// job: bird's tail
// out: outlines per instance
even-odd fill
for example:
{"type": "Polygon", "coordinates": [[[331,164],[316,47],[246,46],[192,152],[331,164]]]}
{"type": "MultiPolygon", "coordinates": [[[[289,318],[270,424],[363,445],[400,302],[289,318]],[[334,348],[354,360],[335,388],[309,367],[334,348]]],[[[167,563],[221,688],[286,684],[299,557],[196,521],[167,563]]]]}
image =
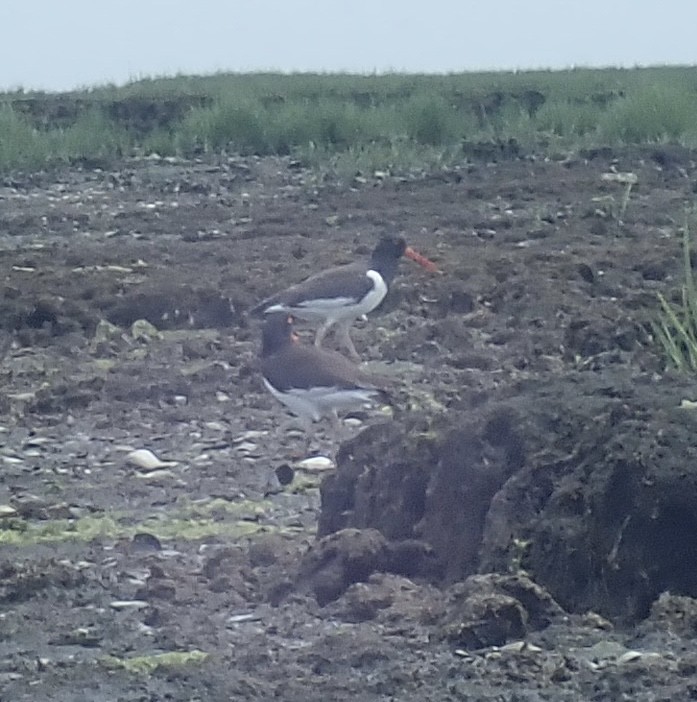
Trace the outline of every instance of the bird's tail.
{"type": "Polygon", "coordinates": [[[268,308],[279,303],[280,301],[280,295],[276,294],[263,300],[253,307],[248,310],[248,314],[253,317],[259,318],[263,318],[268,308]]]}
{"type": "Polygon", "coordinates": [[[364,380],[372,385],[375,402],[386,405],[392,405],[398,393],[401,386],[394,377],[384,375],[375,373],[364,374],[364,380]]]}

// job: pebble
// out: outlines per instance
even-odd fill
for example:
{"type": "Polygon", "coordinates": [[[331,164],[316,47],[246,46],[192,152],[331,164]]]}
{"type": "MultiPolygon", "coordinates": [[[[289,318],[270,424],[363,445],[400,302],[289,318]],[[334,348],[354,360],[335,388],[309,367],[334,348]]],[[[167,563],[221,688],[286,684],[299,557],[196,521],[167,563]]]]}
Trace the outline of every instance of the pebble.
{"type": "Polygon", "coordinates": [[[253,430],[249,430],[239,435],[232,439],[233,444],[243,443],[249,441],[260,438],[267,435],[269,431],[253,430]]]}
{"type": "Polygon", "coordinates": [[[311,456],[313,457],[306,458],[296,463],[294,467],[301,469],[311,471],[320,471],[333,469],[336,466],[332,459],[324,456],[311,456]]]}
{"type": "Polygon", "coordinates": [[[223,432],[228,428],[222,422],[214,421],[207,421],[202,424],[207,429],[212,431],[216,431],[223,432]]]}
{"type": "Polygon", "coordinates": [[[109,606],[117,611],[133,609],[143,609],[149,607],[149,602],[142,600],[116,600],[109,603],[109,606]]]}
{"type": "Polygon", "coordinates": [[[541,652],[542,648],[533,644],[531,644],[525,641],[515,641],[502,646],[498,649],[502,652],[520,652],[527,651],[533,653],[541,652]]]}
{"type": "Polygon", "coordinates": [[[138,449],[130,452],[127,456],[127,460],[138,467],[146,470],[150,470],[172,466],[176,465],[176,462],[170,461],[163,461],[151,451],[147,449],[138,449]]]}
{"type": "Polygon", "coordinates": [[[11,456],[3,456],[2,460],[3,460],[4,463],[11,464],[19,464],[23,462],[23,460],[22,459],[11,456]]]}
{"type": "Polygon", "coordinates": [[[236,445],[237,450],[244,453],[250,453],[254,451],[258,448],[258,444],[248,441],[244,441],[236,445]]]}
{"type": "Polygon", "coordinates": [[[162,551],[162,546],[160,540],[154,535],[147,532],[138,532],[133,537],[131,542],[134,549],[144,551],[162,551]]]}
{"type": "Polygon", "coordinates": [[[39,436],[34,436],[36,437],[31,437],[27,439],[24,443],[25,447],[35,446],[39,446],[48,443],[52,443],[55,441],[49,437],[39,436]]]}
{"type": "Polygon", "coordinates": [[[245,614],[239,614],[228,617],[227,622],[233,624],[246,622],[251,621],[260,621],[262,618],[258,614],[252,613],[247,613],[245,614]]]}
{"type": "Polygon", "coordinates": [[[148,481],[155,481],[163,479],[170,479],[175,477],[175,475],[171,470],[167,469],[156,469],[151,471],[137,474],[138,478],[148,481]]]}

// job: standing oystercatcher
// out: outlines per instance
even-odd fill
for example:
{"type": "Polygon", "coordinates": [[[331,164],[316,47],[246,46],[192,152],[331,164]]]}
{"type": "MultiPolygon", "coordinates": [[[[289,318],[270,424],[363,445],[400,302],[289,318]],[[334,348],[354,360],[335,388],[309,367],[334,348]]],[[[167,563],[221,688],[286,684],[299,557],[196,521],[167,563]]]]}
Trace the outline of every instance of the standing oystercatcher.
{"type": "Polygon", "coordinates": [[[383,394],[389,381],[363,372],[356,364],[337,352],[300,344],[293,332],[293,317],[285,312],[268,313],[263,326],[261,354],[261,372],[264,384],[271,394],[301,420],[308,434],[312,423],[326,417],[332,419],[335,429],[339,424],[338,413],[360,407],[366,403],[370,403],[383,394]]]}
{"type": "Polygon", "coordinates": [[[434,263],[408,246],[403,238],[394,236],[384,236],[377,244],[368,262],[359,262],[325,270],[264,300],[251,310],[252,314],[279,312],[289,313],[300,319],[321,322],[315,338],[315,346],[319,347],[330,328],[336,324],[339,338],[354,359],[360,359],[348,332],[354,320],[373,310],[382,302],[395,275],[400,258],[404,255],[432,272],[439,270],[434,263]]]}

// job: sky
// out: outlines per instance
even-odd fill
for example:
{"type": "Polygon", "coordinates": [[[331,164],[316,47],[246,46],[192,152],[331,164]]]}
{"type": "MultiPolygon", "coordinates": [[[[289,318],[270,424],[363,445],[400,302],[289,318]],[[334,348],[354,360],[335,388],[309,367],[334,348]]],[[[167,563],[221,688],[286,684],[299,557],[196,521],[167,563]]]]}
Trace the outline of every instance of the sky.
{"type": "Polygon", "coordinates": [[[139,78],[178,74],[207,74],[219,71],[343,71],[364,73],[396,71],[424,73],[590,66],[624,66],[668,64],[697,65],[697,0],[158,0],[0,0],[0,90],[20,88],[59,91],[111,83],[122,84],[139,78]]]}

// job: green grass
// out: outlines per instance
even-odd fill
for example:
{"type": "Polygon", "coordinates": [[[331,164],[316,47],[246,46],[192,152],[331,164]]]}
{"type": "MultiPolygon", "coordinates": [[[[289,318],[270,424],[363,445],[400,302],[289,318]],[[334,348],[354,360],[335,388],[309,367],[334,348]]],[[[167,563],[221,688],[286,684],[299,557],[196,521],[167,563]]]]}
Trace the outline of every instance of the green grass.
{"type": "Polygon", "coordinates": [[[587,102],[575,104],[567,99],[557,99],[545,103],[537,113],[535,121],[537,129],[543,133],[572,141],[584,138],[595,133],[598,129],[600,118],[603,113],[596,105],[587,102]]]}
{"type": "Polygon", "coordinates": [[[7,105],[0,106],[0,168],[7,171],[17,168],[27,168],[37,169],[45,165],[49,158],[50,152],[47,141],[41,138],[33,128],[7,105]]]}
{"type": "Polygon", "coordinates": [[[155,152],[166,157],[226,153],[299,156],[312,165],[340,167],[365,174],[375,170],[392,172],[424,167],[418,161],[423,155],[431,168],[463,160],[458,148],[464,142],[494,142],[514,140],[526,148],[540,152],[553,149],[573,151],[585,146],[673,142],[697,146],[697,67],[657,67],[637,69],[578,69],[563,71],[493,72],[444,75],[258,74],[225,74],[147,78],[122,87],[99,86],[80,92],[53,94],[16,92],[0,94],[0,172],[15,169],[33,170],[61,164],[155,152]]]}
{"type": "Polygon", "coordinates": [[[125,130],[112,122],[98,109],[93,108],[78,117],[75,123],[65,128],[50,131],[45,135],[49,143],[51,155],[60,161],[67,163],[75,159],[106,159],[127,152],[131,146],[131,139],[125,130]]]}
{"type": "Polygon", "coordinates": [[[669,365],[682,372],[697,373],[697,286],[691,260],[691,237],[687,220],[683,232],[683,282],[681,288],[679,302],[672,302],[659,292],[660,311],[657,318],[652,324],[654,335],[669,365]]]}
{"type": "Polygon", "coordinates": [[[658,84],[649,84],[616,102],[601,116],[598,126],[599,135],[609,143],[631,143],[693,141],[697,135],[697,93],[678,86],[658,84]]]}

